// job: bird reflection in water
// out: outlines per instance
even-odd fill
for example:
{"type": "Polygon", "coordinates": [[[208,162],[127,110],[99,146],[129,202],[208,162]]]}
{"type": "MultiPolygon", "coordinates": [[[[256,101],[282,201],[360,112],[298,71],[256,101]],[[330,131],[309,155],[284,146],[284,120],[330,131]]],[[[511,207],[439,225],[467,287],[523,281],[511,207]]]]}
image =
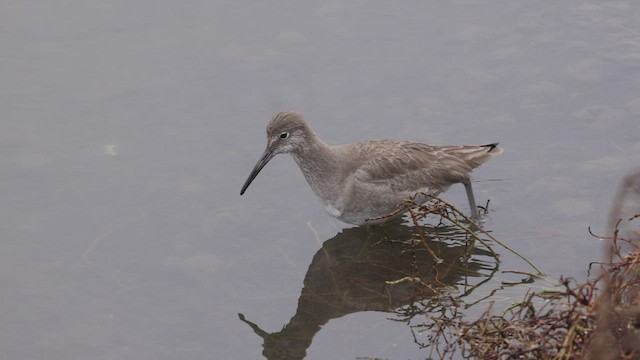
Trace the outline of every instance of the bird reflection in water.
{"type": "Polygon", "coordinates": [[[424,242],[420,241],[415,228],[396,224],[391,224],[381,227],[360,227],[345,229],[334,237],[324,242],[313,258],[305,277],[296,313],[279,332],[268,332],[239,314],[240,319],[251,327],[263,340],[263,355],[268,359],[303,359],[315,335],[332,319],[363,311],[375,311],[395,313],[406,319],[408,308],[417,308],[415,304],[429,305],[418,307],[436,312],[451,304],[438,299],[444,294],[459,294],[469,294],[472,285],[488,281],[498,269],[498,261],[492,253],[479,247],[471,246],[465,232],[457,228],[442,226],[421,229],[427,231],[424,242]]]}

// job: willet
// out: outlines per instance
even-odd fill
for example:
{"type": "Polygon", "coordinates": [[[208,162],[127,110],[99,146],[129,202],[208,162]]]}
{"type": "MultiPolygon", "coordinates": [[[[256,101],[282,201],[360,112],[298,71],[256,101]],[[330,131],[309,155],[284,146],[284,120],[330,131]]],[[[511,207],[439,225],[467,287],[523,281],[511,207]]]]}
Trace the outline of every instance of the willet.
{"type": "MultiPolygon", "coordinates": [[[[477,146],[433,146],[414,142],[381,140],[375,141],[363,141],[345,145],[329,146],[319,139],[298,112],[285,111],[276,115],[267,125],[267,147],[241,189],[241,196],[264,166],[277,154],[290,153],[300,168],[312,190],[323,204],[326,211],[332,216],[344,222],[357,225],[382,222],[384,216],[395,211],[403,201],[419,192],[434,196],[446,190],[454,183],[462,183],[465,187],[473,218],[479,218],[469,174],[472,170],[503,151],[496,143],[477,146]]],[[[417,201],[424,202],[429,201],[429,196],[423,196],[417,201]]]]}

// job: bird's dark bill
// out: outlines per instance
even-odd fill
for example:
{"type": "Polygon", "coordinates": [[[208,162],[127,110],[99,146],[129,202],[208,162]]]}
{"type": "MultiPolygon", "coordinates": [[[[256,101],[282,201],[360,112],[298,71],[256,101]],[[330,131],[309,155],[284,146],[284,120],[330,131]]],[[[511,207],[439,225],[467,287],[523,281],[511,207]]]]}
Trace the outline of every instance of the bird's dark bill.
{"type": "Polygon", "coordinates": [[[271,159],[274,155],[272,151],[267,148],[257,163],[244,184],[239,195],[243,195],[246,190],[262,169],[271,159]]]}

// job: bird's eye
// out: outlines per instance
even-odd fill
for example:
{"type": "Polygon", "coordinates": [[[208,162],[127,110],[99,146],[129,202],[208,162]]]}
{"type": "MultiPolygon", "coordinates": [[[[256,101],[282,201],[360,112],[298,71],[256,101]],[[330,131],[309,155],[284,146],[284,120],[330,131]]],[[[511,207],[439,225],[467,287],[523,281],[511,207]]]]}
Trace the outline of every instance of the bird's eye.
{"type": "Polygon", "coordinates": [[[284,132],[282,133],[281,133],[279,137],[282,139],[284,139],[288,137],[289,135],[289,133],[288,132],[284,132]]]}

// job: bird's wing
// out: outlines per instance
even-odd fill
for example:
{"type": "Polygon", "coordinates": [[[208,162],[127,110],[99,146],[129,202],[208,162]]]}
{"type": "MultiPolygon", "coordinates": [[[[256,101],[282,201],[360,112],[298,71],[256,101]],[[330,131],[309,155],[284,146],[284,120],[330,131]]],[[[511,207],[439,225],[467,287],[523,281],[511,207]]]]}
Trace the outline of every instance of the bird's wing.
{"type": "Polygon", "coordinates": [[[360,165],[355,169],[354,178],[360,182],[389,188],[393,191],[415,191],[419,189],[430,189],[438,191],[446,188],[453,183],[468,181],[471,170],[501,151],[500,147],[495,149],[496,144],[481,146],[432,146],[424,144],[411,142],[381,141],[368,141],[358,143],[357,149],[361,160],[360,165]],[[490,153],[493,149],[494,153],[490,153]]]}

